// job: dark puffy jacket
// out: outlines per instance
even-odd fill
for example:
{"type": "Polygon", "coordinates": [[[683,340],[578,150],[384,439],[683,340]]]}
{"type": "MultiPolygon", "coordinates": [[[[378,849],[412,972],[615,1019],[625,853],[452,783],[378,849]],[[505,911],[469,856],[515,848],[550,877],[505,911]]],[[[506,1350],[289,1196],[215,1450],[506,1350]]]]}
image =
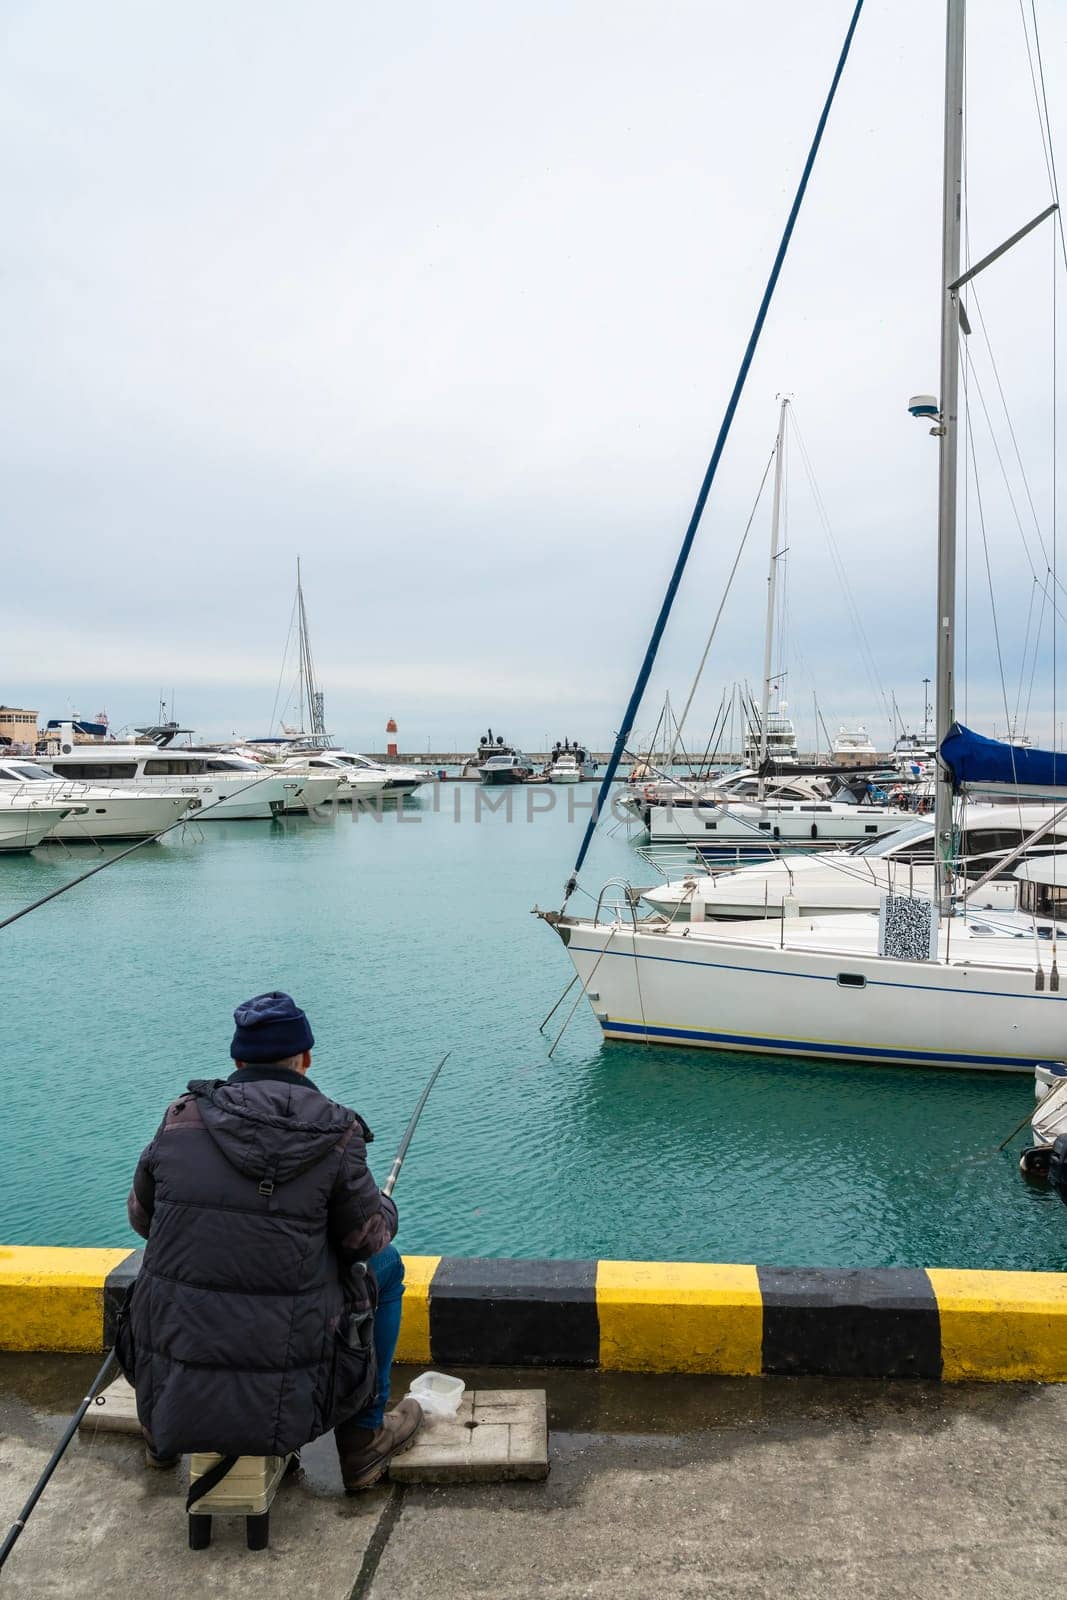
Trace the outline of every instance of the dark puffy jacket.
{"type": "Polygon", "coordinates": [[[365,1162],[369,1130],[356,1113],[326,1098],[308,1079],[282,1069],[246,1067],[225,1080],[195,1082],[168,1110],[154,1139],[140,1157],[128,1203],[131,1225],[148,1240],[142,1267],[122,1321],[116,1348],[122,1368],[136,1389],[139,1416],[159,1454],[211,1449],[230,1454],[281,1454],[298,1448],[362,1408],[375,1381],[368,1336],[370,1303],[365,1273],[351,1265],[381,1250],[396,1232],[396,1208],[377,1188],[365,1162]]]}

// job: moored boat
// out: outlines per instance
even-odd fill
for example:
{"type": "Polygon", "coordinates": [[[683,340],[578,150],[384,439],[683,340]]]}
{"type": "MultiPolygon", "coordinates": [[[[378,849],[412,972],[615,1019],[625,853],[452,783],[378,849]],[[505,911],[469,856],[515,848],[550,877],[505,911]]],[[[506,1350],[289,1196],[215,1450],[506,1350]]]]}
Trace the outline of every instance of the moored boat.
{"type": "Polygon", "coordinates": [[[22,795],[45,803],[68,804],[72,809],[47,833],[46,840],[67,843],[83,843],[150,838],[199,807],[199,800],[191,794],[107,786],[58,779],[33,759],[8,757],[0,760],[0,791],[12,797],[22,795]]]}
{"type": "Polygon", "coordinates": [[[497,786],[523,783],[533,777],[535,772],[535,765],[531,759],[520,751],[512,751],[491,756],[481,765],[479,775],[482,786],[497,786]]]}
{"type": "Polygon", "coordinates": [[[561,745],[558,741],[554,747],[547,765],[545,774],[549,782],[563,784],[588,780],[595,777],[598,766],[584,747],[567,739],[561,745]]]}
{"type": "Polygon", "coordinates": [[[298,779],[269,774],[254,762],[235,755],[166,744],[136,744],[76,745],[63,729],[59,751],[39,760],[56,778],[196,797],[200,802],[197,820],[267,820],[281,813],[286,802],[299,788],[298,779]]]}
{"type": "Polygon", "coordinates": [[[32,850],[46,838],[53,829],[69,816],[83,814],[88,808],[74,801],[64,801],[13,793],[0,792],[0,853],[20,853],[32,850]]]}
{"type": "MultiPolygon", "coordinates": [[[[803,918],[785,913],[770,928],[766,921],[685,925],[659,918],[640,921],[631,902],[608,922],[565,914],[596,823],[590,820],[559,912],[547,914],[570,955],[592,1008],[606,1036],[821,1058],[1032,1072],[1035,1062],[1061,1056],[1064,1021],[1055,948],[1067,925],[1014,912],[976,912],[962,896],[956,811],[961,798],[983,792],[1067,799],[1067,759],[1060,753],[1013,749],[980,739],[956,723],[953,706],[960,330],[968,326],[960,285],[1003,252],[996,252],[960,279],[965,0],[948,0],[942,258],[940,396],[916,395],[908,405],[913,417],[934,421],[939,450],[936,724],[939,756],[934,814],[936,876],[933,900],[905,892],[881,896],[878,912],[803,918]]],[[[605,788],[617,764],[674,594],[669,589],[605,777],[605,788]]],[[[672,581],[675,587],[691,541],[692,524],[672,581]]]]}
{"type": "MultiPolygon", "coordinates": [[[[877,910],[882,894],[895,893],[932,899],[935,891],[933,820],[928,818],[906,820],[886,837],[851,848],[812,855],[785,854],[725,871],[688,875],[642,891],[641,898],[655,911],[674,920],[701,922],[877,910]]],[[[1011,854],[1003,882],[998,877],[984,885],[972,902],[984,909],[1015,909],[1019,904],[1021,871],[1015,868],[1015,858],[1034,865],[1047,861],[1051,853],[1067,846],[1067,818],[1057,818],[1054,807],[1034,805],[1007,807],[971,803],[959,818],[959,873],[964,882],[963,897],[971,901],[965,880],[976,882],[1011,854]],[[1028,848],[1026,839],[1044,826],[1048,830],[1028,848]]],[[[1059,880],[1067,882],[1067,864],[1060,855],[1059,880]]]]}

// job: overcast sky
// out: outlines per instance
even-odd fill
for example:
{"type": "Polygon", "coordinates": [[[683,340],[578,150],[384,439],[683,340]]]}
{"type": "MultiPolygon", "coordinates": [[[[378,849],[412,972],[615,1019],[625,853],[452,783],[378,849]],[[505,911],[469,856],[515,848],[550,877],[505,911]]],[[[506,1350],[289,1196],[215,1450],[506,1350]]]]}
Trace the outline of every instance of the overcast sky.
{"type": "MultiPolygon", "coordinates": [[[[566,0],[457,0],[389,6],[356,0],[184,0],[184,4],[8,0],[0,13],[0,179],[5,197],[0,406],[3,527],[0,699],[53,715],[107,709],[115,727],[155,716],[160,690],[204,734],[269,731],[299,555],[330,727],[346,742],[379,749],[391,715],[406,749],[470,748],[486,723],[527,745],[570,734],[601,746],[616,728],[696,493],[848,20],[852,0],[566,0]]],[[[815,176],[640,725],[652,725],[665,689],[683,700],[773,440],[778,392],[789,392],[877,668],[871,681],[796,449],[789,467],[787,695],[804,743],[816,693],[828,726],[863,719],[882,742],[889,732],[880,695],[895,690],[908,722],[921,722],[923,677],[933,671],[936,445],[905,410],[911,393],[936,390],[944,5],[933,0],[868,0],[815,176]]],[[[972,335],[972,353],[1038,575],[1051,557],[1053,234],[1048,224],[981,279],[980,301],[1027,477],[1017,465],[984,339],[972,335]]],[[[974,259],[1041,210],[1050,194],[1016,0],[974,0],[969,9],[969,224],[974,259]]],[[[975,407],[976,480],[967,497],[966,676],[957,707],[987,732],[1005,719],[977,504],[981,493],[1009,705],[1028,696],[1024,643],[1034,579],[980,405],[975,407]]],[[[725,683],[760,677],[769,507],[764,497],[694,712],[694,735],[707,729],[725,683]]],[[[1038,0],[1053,136],[1067,164],[1067,8],[1038,0]]],[[[1029,723],[1045,738],[1053,726],[1052,611],[1046,604],[1029,723]]]]}

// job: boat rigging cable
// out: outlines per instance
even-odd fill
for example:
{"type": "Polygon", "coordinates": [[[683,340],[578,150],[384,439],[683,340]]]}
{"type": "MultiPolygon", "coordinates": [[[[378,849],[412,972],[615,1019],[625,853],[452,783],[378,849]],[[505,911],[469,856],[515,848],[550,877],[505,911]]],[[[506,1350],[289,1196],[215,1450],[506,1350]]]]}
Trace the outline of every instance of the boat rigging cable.
{"type": "Polygon", "coordinates": [[[741,538],[727,581],[692,684],[680,718],[675,720],[675,733],[670,748],[666,765],[673,766],[679,742],[723,614],[762,496],[777,451],[772,448],[760,482],[755,501],[741,538]]]}
{"type": "Polygon", "coordinates": [[[770,307],[860,17],[864,0],[857,0],[852,15],[764,292],[683,541],[602,781],[570,878],[565,887],[562,911],[573,892],[597,825],[598,817],[609,797],[612,783],[636,718],[685,569],[770,307]]]}

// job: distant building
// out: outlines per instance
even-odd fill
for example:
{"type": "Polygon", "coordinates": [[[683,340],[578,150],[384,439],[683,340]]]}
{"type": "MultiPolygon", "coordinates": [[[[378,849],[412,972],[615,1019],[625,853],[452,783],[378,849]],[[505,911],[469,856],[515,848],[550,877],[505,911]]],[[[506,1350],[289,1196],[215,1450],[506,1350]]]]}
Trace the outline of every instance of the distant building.
{"type": "Polygon", "coordinates": [[[0,743],[7,743],[15,745],[25,745],[32,750],[37,740],[38,711],[0,705],[0,743]]]}

